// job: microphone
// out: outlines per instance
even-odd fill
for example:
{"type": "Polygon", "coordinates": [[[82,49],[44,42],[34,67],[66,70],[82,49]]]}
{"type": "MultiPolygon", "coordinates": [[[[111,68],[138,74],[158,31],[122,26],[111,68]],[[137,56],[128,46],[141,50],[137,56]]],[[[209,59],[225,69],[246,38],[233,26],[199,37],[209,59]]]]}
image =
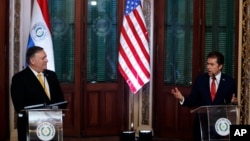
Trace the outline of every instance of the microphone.
{"type": "Polygon", "coordinates": [[[218,83],[214,73],[212,73],[212,79],[216,81],[215,82],[218,86],[219,81],[218,83]]]}
{"type": "Polygon", "coordinates": [[[47,75],[46,70],[43,71],[44,77],[48,77],[48,73],[47,75]]]}
{"type": "Polygon", "coordinates": [[[215,75],[216,74],[212,73],[212,79],[216,79],[215,75]]]}

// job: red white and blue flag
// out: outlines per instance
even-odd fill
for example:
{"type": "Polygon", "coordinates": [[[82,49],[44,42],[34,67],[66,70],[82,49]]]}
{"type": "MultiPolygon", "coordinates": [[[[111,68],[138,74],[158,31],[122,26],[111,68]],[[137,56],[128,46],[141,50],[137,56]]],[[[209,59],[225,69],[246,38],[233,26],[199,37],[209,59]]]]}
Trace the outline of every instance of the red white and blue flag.
{"type": "Polygon", "coordinates": [[[48,5],[47,0],[34,0],[31,18],[31,22],[29,35],[28,44],[28,48],[29,48],[35,45],[35,46],[39,46],[43,48],[47,55],[48,62],[47,65],[47,69],[49,69],[55,71],[54,59],[54,55],[52,39],[50,25],[50,20],[49,16],[48,5]]]}
{"type": "Polygon", "coordinates": [[[125,11],[123,19],[123,22],[121,30],[120,37],[118,64],[118,68],[122,76],[123,76],[131,90],[134,94],[138,92],[144,85],[150,81],[150,61],[149,44],[148,33],[145,22],[143,14],[140,0],[126,0],[125,11]]]}

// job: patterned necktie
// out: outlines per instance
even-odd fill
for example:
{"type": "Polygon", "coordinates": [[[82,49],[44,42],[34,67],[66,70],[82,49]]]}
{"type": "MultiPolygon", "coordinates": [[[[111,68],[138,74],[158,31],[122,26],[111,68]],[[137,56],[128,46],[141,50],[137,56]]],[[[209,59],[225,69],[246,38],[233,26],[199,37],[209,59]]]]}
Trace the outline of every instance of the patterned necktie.
{"type": "Polygon", "coordinates": [[[216,94],[216,83],[215,85],[216,78],[214,78],[212,79],[211,90],[211,96],[213,102],[216,94]]]}
{"type": "Polygon", "coordinates": [[[50,99],[50,96],[45,86],[45,84],[40,73],[37,74],[38,79],[42,86],[45,92],[49,99],[50,99]]]}

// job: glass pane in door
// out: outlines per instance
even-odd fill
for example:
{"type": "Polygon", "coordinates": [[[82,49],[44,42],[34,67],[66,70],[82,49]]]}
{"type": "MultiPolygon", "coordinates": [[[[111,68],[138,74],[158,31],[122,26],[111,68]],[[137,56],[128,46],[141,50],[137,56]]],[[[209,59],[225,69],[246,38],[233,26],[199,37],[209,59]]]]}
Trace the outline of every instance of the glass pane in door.
{"type": "Polygon", "coordinates": [[[165,52],[165,56],[164,61],[165,59],[164,72],[164,82],[168,84],[190,85],[190,82],[192,82],[192,50],[193,42],[192,44],[193,38],[193,0],[168,0],[166,3],[166,7],[165,14],[166,12],[165,25],[165,35],[164,40],[165,48],[164,46],[165,52]]]}
{"type": "Polygon", "coordinates": [[[75,57],[74,50],[74,36],[75,32],[74,30],[75,22],[74,11],[75,1],[73,0],[50,0],[49,2],[48,0],[49,6],[50,17],[51,23],[52,35],[54,52],[55,66],[55,70],[57,74],[58,78],[60,82],[67,82],[72,83],[74,80],[74,55],[75,57]]]}
{"type": "Polygon", "coordinates": [[[117,42],[118,38],[117,33],[117,0],[88,0],[88,4],[87,33],[87,78],[88,82],[92,83],[99,82],[113,82],[117,80],[117,58],[118,60],[117,42]]]}

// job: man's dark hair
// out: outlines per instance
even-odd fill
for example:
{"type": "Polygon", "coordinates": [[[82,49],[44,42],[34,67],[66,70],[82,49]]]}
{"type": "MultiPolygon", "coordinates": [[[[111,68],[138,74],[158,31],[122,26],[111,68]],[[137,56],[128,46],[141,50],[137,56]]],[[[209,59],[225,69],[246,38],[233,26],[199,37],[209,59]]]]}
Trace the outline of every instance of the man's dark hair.
{"type": "Polygon", "coordinates": [[[43,48],[38,46],[34,46],[29,48],[28,47],[26,54],[26,63],[29,64],[30,60],[30,58],[34,56],[34,54],[38,52],[43,50],[43,48]]]}
{"type": "Polygon", "coordinates": [[[224,58],[223,54],[217,51],[212,51],[214,52],[210,52],[207,57],[208,58],[217,58],[217,62],[219,65],[223,65],[224,63],[224,58]]]}

